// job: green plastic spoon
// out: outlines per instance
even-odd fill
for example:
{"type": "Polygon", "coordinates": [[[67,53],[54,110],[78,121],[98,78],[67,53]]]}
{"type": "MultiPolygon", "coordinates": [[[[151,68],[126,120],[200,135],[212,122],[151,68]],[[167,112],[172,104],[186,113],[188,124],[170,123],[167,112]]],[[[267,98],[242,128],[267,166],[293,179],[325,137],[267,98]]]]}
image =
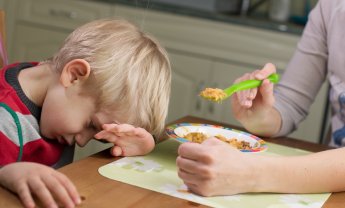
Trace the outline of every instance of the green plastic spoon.
{"type": "MultiPolygon", "coordinates": [[[[208,100],[219,102],[229,97],[234,93],[242,90],[246,90],[258,87],[262,84],[262,80],[246,80],[232,85],[224,90],[220,89],[207,88],[203,91],[200,94],[200,96],[208,100]]],[[[278,83],[278,82],[280,78],[279,74],[275,73],[266,78],[269,80],[273,83],[278,83]]]]}

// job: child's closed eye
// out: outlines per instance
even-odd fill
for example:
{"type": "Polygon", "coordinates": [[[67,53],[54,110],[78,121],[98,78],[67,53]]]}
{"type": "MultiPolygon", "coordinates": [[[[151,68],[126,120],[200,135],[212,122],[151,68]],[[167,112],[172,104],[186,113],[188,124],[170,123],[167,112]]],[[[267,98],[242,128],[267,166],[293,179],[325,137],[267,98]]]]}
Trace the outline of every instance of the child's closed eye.
{"type": "Polygon", "coordinates": [[[98,131],[99,130],[92,120],[89,122],[88,128],[93,130],[98,131]]]}

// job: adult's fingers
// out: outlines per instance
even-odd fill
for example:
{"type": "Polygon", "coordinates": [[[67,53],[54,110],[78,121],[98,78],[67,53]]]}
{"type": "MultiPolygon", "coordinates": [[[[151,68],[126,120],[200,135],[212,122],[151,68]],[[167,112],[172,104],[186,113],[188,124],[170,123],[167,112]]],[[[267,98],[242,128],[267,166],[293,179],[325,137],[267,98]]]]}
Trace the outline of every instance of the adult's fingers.
{"type": "Polygon", "coordinates": [[[199,169],[200,169],[199,166],[200,165],[202,164],[197,161],[188,159],[178,156],[176,160],[176,165],[181,169],[191,174],[196,174],[200,172],[199,169]]]}
{"type": "Polygon", "coordinates": [[[193,160],[197,160],[201,157],[204,150],[203,146],[197,143],[187,142],[189,143],[184,143],[180,145],[178,149],[178,153],[181,157],[193,160]]]}
{"type": "Polygon", "coordinates": [[[216,145],[220,145],[224,143],[220,140],[214,137],[211,137],[207,139],[201,143],[201,145],[205,145],[209,146],[216,145]]]}
{"type": "Polygon", "coordinates": [[[211,164],[214,160],[212,149],[208,146],[210,145],[203,145],[196,143],[184,143],[179,146],[178,151],[179,156],[186,159],[197,161],[201,163],[207,164],[211,164]]]}
{"type": "MultiPolygon", "coordinates": [[[[251,102],[249,98],[251,97],[251,90],[243,90],[236,92],[237,93],[233,96],[237,96],[238,102],[241,106],[248,108],[251,107],[251,102]]],[[[252,78],[252,74],[250,73],[246,73],[241,77],[237,79],[236,79],[235,83],[238,83],[243,81],[248,80],[252,78]]]]}
{"type": "Polygon", "coordinates": [[[183,183],[191,184],[195,185],[199,183],[198,182],[196,178],[196,175],[194,174],[192,174],[188,172],[181,169],[178,170],[178,176],[185,182],[183,183]]]}
{"type": "MultiPolygon", "coordinates": [[[[256,97],[256,96],[258,89],[259,88],[253,88],[249,90],[249,94],[247,96],[247,102],[249,101],[250,103],[250,107],[251,105],[252,100],[256,97]]],[[[260,70],[255,70],[252,74],[251,72],[250,79],[251,80],[257,79],[256,78],[255,76],[257,72],[258,74],[260,70]]]]}
{"type": "Polygon", "coordinates": [[[256,79],[262,80],[266,78],[271,74],[275,73],[276,71],[276,67],[272,63],[269,63],[265,64],[265,65],[262,70],[261,70],[255,75],[256,79]]]}
{"type": "Polygon", "coordinates": [[[262,95],[263,102],[267,105],[273,106],[275,100],[273,92],[273,82],[272,84],[269,80],[265,79],[262,84],[262,87],[260,88],[260,92],[262,95]]]}

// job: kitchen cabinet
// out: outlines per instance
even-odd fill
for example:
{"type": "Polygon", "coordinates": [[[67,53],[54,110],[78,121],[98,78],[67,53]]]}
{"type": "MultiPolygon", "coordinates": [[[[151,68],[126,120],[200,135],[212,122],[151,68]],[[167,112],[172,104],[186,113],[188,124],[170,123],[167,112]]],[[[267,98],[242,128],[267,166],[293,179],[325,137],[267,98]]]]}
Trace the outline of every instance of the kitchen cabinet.
{"type": "MultiPolygon", "coordinates": [[[[134,22],[146,31],[154,35],[170,53],[173,72],[172,91],[167,123],[185,115],[192,115],[236,125],[240,125],[233,117],[230,107],[230,101],[226,100],[221,103],[213,103],[201,99],[197,94],[205,87],[214,87],[223,88],[227,87],[238,77],[246,73],[262,67],[265,63],[270,62],[275,64],[281,74],[287,65],[296,47],[299,37],[295,35],[257,29],[197,18],[121,5],[115,5],[114,16],[122,17],[134,22]]],[[[327,85],[325,83],[310,110],[309,116],[302,122],[297,131],[289,136],[303,138],[309,141],[318,142],[321,131],[327,94],[327,85]],[[310,131],[311,127],[315,131],[310,131]]]]}
{"type": "Polygon", "coordinates": [[[39,61],[52,57],[53,53],[57,51],[68,34],[63,31],[54,30],[38,27],[33,27],[29,25],[23,24],[17,24],[15,30],[15,34],[14,38],[16,43],[14,44],[13,53],[11,54],[11,58],[14,59],[13,61],[39,61]]]}
{"type": "Polygon", "coordinates": [[[83,1],[71,1],[63,0],[59,1],[47,0],[17,0],[15,22],[13,31],[14,37],[10,48],[10,60],[13,61],[37,61],[49,58],[56,52],[67,36],[75,28],[91,20],[110,16],[110,9],[108,5],[104,5],[99,3],[83,1]]]}
{"type": "Polygon", "coordinates": [[[171,96],[168,115],[169,115],[168,122],[175,120],[184,116],[185,115],[203,116],[204,114],[205,104],[207,104],[201,97],[197,96],[200,91],[208,84],[207,81],[209,76],[211,72],[211,60],[203,59],[197,57],[187,56],[171,52],[169,53],[172,64],[173,71],[172,76],[172,85],[171,96]]]}
{"type": "Polygon", "coordinates": [[[175,54],[174,52],[169,52],[172,64],[173,71],[171,99],[169,109],[169,116],[168,118],[169,122],[186,115],[191,115],[220,121],[239,125],[239,123],[233,118],[230,107],[230,99],[219,103],[210,102],[197,95],[206,87],[224,88],[228,87],[231,80],[251,70],[246,67],[240,66],[234,64],[215,62],[210,59],[203,59],[199,57],[194,57],[190,55],[175,54]]]}

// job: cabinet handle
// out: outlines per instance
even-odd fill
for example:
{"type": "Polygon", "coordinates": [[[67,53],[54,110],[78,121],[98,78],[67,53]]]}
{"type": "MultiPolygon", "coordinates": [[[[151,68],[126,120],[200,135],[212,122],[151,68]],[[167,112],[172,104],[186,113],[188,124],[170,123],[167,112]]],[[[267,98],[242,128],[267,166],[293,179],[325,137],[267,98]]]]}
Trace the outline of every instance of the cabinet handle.
{"type": "Polygon", "coordinates": [[[215,110],[214,108],[214,104],[210,102],[208,108],[210,114],[213,114],[215,110]]]}
{"type": "MultiPolygon", "coordinates": [[[[208,110],[210,114],[214,114],[215,110],[215,104],[213,102],[209,102],[208,106],[208,110]]],[[[213,85],[214,88],[218,88],[218,84],[216,83],[214,84],[213,85]]]]}
{"type": "Polygon", "coordinates": [[[198,97],[196,101],[196,107],[195,105],[196,111],[200,111],[201,109],[201,101],[198,97]]]}
{"type": "Polygon", "coordinates": [[[50,15],[56,17],[62,17],[70,19],[75,19],[77,16],[77,12],[72,11],[68,11],[56,9],[50,9],[49,12],[50,15]]]}
{"type": "Polygon", "coordinates": [[[196,105],[195,107],[196,111],[201,111],[202,103],[202,101],[200,97],[198,96],[201,91],[203,90],[205,85],[204,81],[200,81],[196,89],[196,93],[195,94],[199,97],[197,97],[196,101],[196,105]]]}

